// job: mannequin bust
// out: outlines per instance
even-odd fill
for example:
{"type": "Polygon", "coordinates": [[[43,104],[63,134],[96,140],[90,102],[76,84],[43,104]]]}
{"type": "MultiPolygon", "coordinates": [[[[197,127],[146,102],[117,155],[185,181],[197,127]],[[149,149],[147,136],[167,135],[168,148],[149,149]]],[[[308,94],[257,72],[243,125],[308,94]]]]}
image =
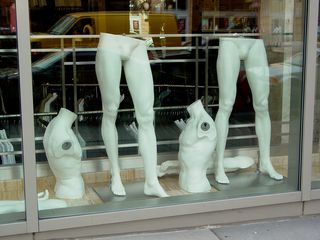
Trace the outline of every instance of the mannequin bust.
{"type": "Polygon", "coordinates": [[[181,188],[189,192],[208,192],[211,188],[210,184],[206,176],[208,168],[212,161],[212,156],[215,149],[216,139],[216,131],[214,122],[204,109],[200,100],[198,100],[186,108],[190,115],[186,125],[179,138],[179,148],[178,159],[180,163],[179,184],[181,188]]]}
{"type": "MultiPolygon", "coordinates": [[[[163,162],[157,166],[157,173],[159,177],[161,177],[167,174],[179,174],[180,180],[180,187],[185,190],[191,192],[202,192],[209,191],[211,187],[208,186],[205,175],[214,173],[215,162],[210,159],[215,159],[216,133],[216,129],[213,121],[203,108],[200,99],[189,106],[187,109],[191,117],[187,120],[187,124],[183,119],[175,120],[174,122],[181,131],[179,139],[179,147],[178,160],[170,160],[163,162]]],[[[239,155],[234,157],[228,157],[223,159],[224,172],[234,172],[240,169],[248,168],[255,164],[255,160],[252,157],[239,155]]]]}
{"type": "Polygon", "coordinates": [[[82,151],[79,143],[71,127],[77,116],[76,114],[64,108],[61,108],[58,115],[49,122],[44,135],[43,144],[50,167],[56,179],[55,190],[56,198],[74,199],[81,198],[84,194],[84,183],[81,174],[81,163],[82,151]]]}
{"type": "Polygon", "coordinates": [[[270,158],[270,149],[271,127],[270,119],[268,109],[269,83],[269,71],[266,53],[263,41],[260,39],[238,38],[220,38],[219,50],[217,62],[217,69],[219,89],[219,109],[215,121],[217,128],[216,163],[216,181],[220,183],[228,184],[229,180],[225,173],[223,161],[229,125],[228,123],[235,99],[236,95],[236,84],[240,66],[240,61],[244,60],[247,77],[252,92],[253,100],[253,104],[255,112],[255,127],[259,145],[259,171],[268,175],[275,180],[280,180],[284,177],[276,172],[272,165],[270,158]]]}
{"type": "Polygon", "coordinates": [[[102,100],[103,116],[101,130],[103,140],[105,144],[108,157],[110,161],[111,171],[111,190],[113,194],[121,196],[126,195],[125,189],[120,178],[120,169],[118,159],[118,135],[115,123],[121,98],[119,89],[122,66],[123,67],[127,82],[128,87],[133,100],[138,127],[138,140],[139,150],[144,161],[145,177],[144,194],[165,197],[167,195],[160,184],[157,177],[157,151],[156,138],[153,124],[154,118],[154,113],[153,109],[154,99],[153,78],[146,48],[144,41],[128,37],[104,33],[101,33],[96,58],[96,72],[102,100]]]}

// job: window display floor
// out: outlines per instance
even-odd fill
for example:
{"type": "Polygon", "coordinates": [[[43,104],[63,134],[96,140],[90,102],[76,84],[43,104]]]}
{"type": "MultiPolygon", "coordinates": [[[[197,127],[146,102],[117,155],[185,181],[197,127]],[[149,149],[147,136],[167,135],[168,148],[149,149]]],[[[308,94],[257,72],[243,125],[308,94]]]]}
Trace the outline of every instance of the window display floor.
{"type": "MultiPolygon", "coordinates": [[[[94,172],[92,173],[83,173],[82,175],[85,182],[86,190],[84,197],[81,199],[71,200],[67,200],[69,206],[90,205],[98,204],[107,201],[114,200],[118,200],[117,197],[114,198],[108,195],[110,180],[110,172],[94,172]]],[[[270,186],[281,185],[287,181],[276,181],[271,179],[264,175],[257,174],[255,165],[251,168],[228,173],[232,184],[226,185],[216,183],[212,174],[207,175],[213,187],[212,187],[211,192],[224,191],[233,191],[234,188],[239,188],[243,189],[260,185],[265,186],[270,186]]],[[[143,195],[144,169],[128,169],[121,171],[121,176],[127,191],[128,195],[132,195],[133,199],[140,198],[139,195],[143,195]]],[[[23,187],[24,189],[23,181],[20,179],[11,179],[13,180],[0,181],[0,200],[22,200],[24,196],[23,187]]],[[[179,187],[178,177],[177,173],[172,175],[166,175],[159,178],[160,183],[168,194],[171,196],[176,196],[190,194],[179,187]]],[[[41,177],[37,178],[37,188],[39,193],[47,189],[49,193],[50,198],[54,198],[54,190],[55,180],[54,176],[50,176],[46,177],[41,177]]],[[[285,176],[287,176],[287,159],[284,157],[274,157],[273,160],[276,169],[285,176]]]]}
{"type": "MultiPolygon", "coordinates": [[[[127,194],[125,197],[114,196],[109,189],[110,183],[110,173],[106,171],[102,172],[91,172],[82,174],[85,184],[86,189],[85,194],[82,199],[66,200],[68,207],[67,209],[42,210],[39,214],[41,220],[52,217],[69,216],[83,214],[113,211],[127,209],[141,208],[146,206],[153,207],[161,205],[188,203],[203,201],[221,200],[229,198],[251,196],[284,192],[297,191],[296,183],[289,181],[287,169],[288,169],[287,157],[273,157],[272,161],[277,171],[286,177],[281,181],[274,180],[265,175],[257,173],[256,166],[235,172],[227,173],[231,183],[228,185],[219,184],[214,181],[214,175],[209,174],[208,178],[212,186],[210,193],[189,193],[181,189],[179,185],[179,177],[177,174],[167,175],[159,178],[159,182],[170,197],[168,198],[161,198],[144,195],[143,191],[144,177],[144,172],[143,168],[122,170],[121,175],[127,194]]],[[[23,189],[23,181],[19,179],[0,181],[0,200],[23,200],[24,194],[23,189]]],[[[49,192],[49,198],[55,199],[54,191],[55,179],[52,175],[47,177],[37,177],[38,193],[47,189],[49,192]]],[[[23,214],[19,214],[24,218],[23,214]]]]}

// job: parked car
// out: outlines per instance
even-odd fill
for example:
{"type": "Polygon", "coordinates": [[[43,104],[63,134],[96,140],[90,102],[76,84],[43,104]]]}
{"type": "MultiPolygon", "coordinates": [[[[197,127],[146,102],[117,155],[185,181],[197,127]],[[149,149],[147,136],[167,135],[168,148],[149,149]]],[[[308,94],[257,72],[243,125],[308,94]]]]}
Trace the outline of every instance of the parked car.
{"type": "MultiPolygon", "coordinates": [[[[98,35],[102,32],[117,34],[135,34],[130,31],[130,16],[129,12],[111,12],[101,11],[99,12],[85,12],[71,13],[66,15],[56,22],[48,31],[45,35],[98,35]]],[[[147,20],[149,25],[149,34],[160,34],[160,32],[166,34],[177,34],[178,30],[176,18],[174,14],[168,13],[150,13],[147,20]]],[[[60,39],[52,38],[46,38],[44,39],[32,39],[32,46],[35,48],[60,48],[60,39]]],[[[181,38],[177,37],[172,37],[168,38],[164,41],[158,37],[154,37],[153,40],[155,46],[162,46],[165,42],[165,46],[181,46],[181,38]]],[[[96,47],[97,45],[98,39],[90,38],[84,38],[82,39],[77,39],[77,47],[96,47]]],[[[70,47],[72,43],[70,39],[66,39],[63,47],[70,47]]]]}
{"type": "MultiPolygon", "coordinates": [[[[92,49],[97,46],[98,38],[76,38],[76,47],[90,48],[89,51],[76,51],[74,56],[72,52],[67,51],[52,53],[45,53],[41,51],[37,51],[37,49],[50,48],[60,48],[61,42],[59,38],[52,38],[49,36],[66,35],[71,35],[75,34],[80,35],[97,35],[101,32],[107,32],[115,34],[130,34],[130,29],[129,12],[80,12],[76,13],[71,13],[66,15],[59,20],[44,34],[34,32],[33,36],[40,34],[45,38],[31,38],[32,53],[33,61],[32,66],[34,93],[34,101],[36,105],[42,94],[42,90],[46,84],[51,85],[49,91],[61,91],[61,87],[57,86],[53,86],[61,83],[62,76],[67,84],[72,84],[76,77],[78,84],[97,84],[94,67],[95,56],[96,52],[92,49]],[[82,64],[77,65],[76,76],[74,74],[73,61],[74,59],[82,64]]],[[[160,32],[167,34],[177,34],[177,24],[175,15],[171,13],[150,13],[148,16],[150,34],[160,34],[160,32]]],[[[19,78],[19,76],[16,64],[1,70],[0,77],[3,86],[5,82],[11,81],[10,89],[16,89],[18,81],[12,81],[19,78]]],[[[161,82],[157,79],[164,79],[164,73],[170,72],[172,65],[168,71],[169,63],[159,67],[163,63],[153,64],[155,82],[161,82]]],[[[165,46],[181,46],[181,39],[178,37],[168,38],[161,43],[158,37],[152,39],[156,47],[159,46],[165,42],[165,46]]],[[[64,48],[69,48],[72,46],[71,39],[65,39],[64,48]]],[[[73,88],[67,85],[68,94],[67,98],[72,98],[73,94],[73,88]]],[[[159,55],[154,51],[155,55],[150,53],[150,59],[161,56],[161,50],[159,55]]],[[[167,57],[177,58],[174,54],[169,54],[167,50],[167,57]]],[[[181,55],[181,50],[178,58],[184,58],[181,55]]],[[[68,103],[73,104],[73,100],[68,101],[68,103]]],[[[11,93],[12,97],[17,93],[11,93]]],[[[175,68],[179,68],[177,63],[175,68]]],[[[82,94],[80,90],[79,97],[82,94]]],[[[186,64],[182,62],[180,65],[186,64]]],[[[186,54],[191,53],[187,51],[186,54]]]]}
{"type": "MultiPolygon", "coordinates": [[[[269,69],[270,78],[272,79],[274,83],[283,83],[290,80],[297,79],[295,80],[300,80],[302,79],[303,67],[303,59],[304,57],[302,52],[299,52],[286,59],[282,62],[270,64],[269,69]]],[[[317,57],[319,58],[319,54],[317,57]]]]}

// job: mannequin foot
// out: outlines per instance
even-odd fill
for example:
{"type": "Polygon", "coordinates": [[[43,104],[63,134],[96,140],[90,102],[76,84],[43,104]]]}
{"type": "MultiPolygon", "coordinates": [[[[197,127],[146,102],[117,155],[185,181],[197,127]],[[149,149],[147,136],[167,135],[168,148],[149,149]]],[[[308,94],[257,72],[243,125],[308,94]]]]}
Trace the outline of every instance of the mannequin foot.
{"type": "Polygon", "coordinates": [[[38,193],[38,200],[48,200],[49,198],[49,192],[46,188],[43,192],[38,193]]]}
{"type": "Polygon", "coordinates": [[[224,171],[218,171],[215,176],[215,179],[218,183],[223,184],[229,184],[230,182],[224,171]]]}
{"type": "Polygon", "coordinates": [[[157,165],[157,176],[160,177],[161,177],[167,174],[175,173],[179,173],[179,168],[178,170],[180,163],[179,165],[179,161],[169,161],[171,160],[163,162],[161,165],[157,165]]]}
{"type": "Polygon", "coordinates": [[[283,178],[283,176],[274,170],[274,169],[270,162],[269,164],[263,165],[265,164],[260,164],[259,169],[260,172],[266,174],[267,174],[271,177],[270,178],[277,180],[282,180],[283,178]]]}
{"type": "Polygon", "coordinates": [[[112,178],[111,183],[111,184],[110,188],[113,194],[117,196],[125,196],[126,194],[125,189],[121,181],[122,180],[118,180],[118,181],[112,178]]]}
{"type": "Polygon", "coordinates": [[[144,194],[150,196],[167,197],[169,196],[163,189],[159,182],[157,181],[158,182],[151,183],[145,182],[144,187],[144,194]]]}

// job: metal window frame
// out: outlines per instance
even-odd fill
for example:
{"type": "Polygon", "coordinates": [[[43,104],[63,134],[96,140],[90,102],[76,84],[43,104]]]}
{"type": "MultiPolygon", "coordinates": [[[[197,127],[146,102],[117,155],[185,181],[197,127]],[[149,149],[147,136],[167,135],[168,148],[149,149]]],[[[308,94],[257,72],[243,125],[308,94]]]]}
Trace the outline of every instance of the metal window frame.
{"type": "MultiPolygon", "coordinates": [[[[195,216],[199,214],[216,214],[225,211],[232,214],[233,211],[241,211],[248,208],[255,209],[266,207],[272,209],[273,206],[279,205],[290,206],[293,204],[301,204],[301,210],[299,207],[293,211],[288,211],[287,216],[296,214],[303,215],[302,199],[310,197],[310,191],[307,187],[307,191],[303,191],[306,196],[302,196],[302,191],[287,193],[274,194],[259,196],[228,199],[206,202],[194,203],[178,205],[172,205],[150,208],[137,209],[125,211],[93,214],[70,217],[63,217],[55,219],[45,219],[39,220],[39,239],[46,239],[46,232],[52,234],[59,234],[55,231],[61,230],[64,234],[68,232],[70,228],[82,228],[90,227],[95,228],[97,225],[102,226],[118,224],[120,226],[124,226],[129,223],[131,223],[148,220],[150,222],[155,222],[159,219],[179,217],[183,217],[190,218],[190,215],[195,216]]],[[[310,184],[311,179],[308,179],[306,173],[311,170],[310,159],[303,164],[305,173],[303,175],[304,184],[310,184]]],[[[307,157],[308,149],[303,141],[302,148],[302,157],[307,157]]],[[[118,232],[108,232],[110,233],[127,233],[129,230],[124,228],[118,232]]],[[[310,22],[314,18],[309,14],[304,16],[310,22]]],[[[312,8],[312,1],[308,1],[308,9],[312,8]]],[[[308,85],[305,94],[313,89],[308,85]]],[[[308,62],[312,61],[310,54],[307,54],[308,62]]],[[[309,119],[304,121],[304,128],[306,128],[309,119]]],[[[308,98],[304,102],[305,104],[313,100],[308,98]]],[[[252,214],[258,218],[259,212],[257,209],[257,214],[252,214]]],[[[176,224],[169,227],[178,227],[178,222],[176,224]]],[[[308,24],[308,33],[312,25],[308,24]]],[[[304,108],[304,114],[310,110],[304,108]]],[[[143,231],[151,230],[146,228],[143,231]]],[[[75,236],[72,232],[70,236],[75,236]]],[[[192,226],[187,224],[183,226],[192,226]]],[[[223,222],[222,218],[219,222],[223,222]]],[[[242,221],[238,219],[234,221],[242,221]]]]}
{"type": "MultiPolygon", "coordinates": [[[[103,225],[111,227],[117,225],[114,231],[121,232],[133,231],[133,229],[124,227],[133,224],[137,225],[148,220],[148,225],[135,229],[138,231],[154,229],[158,227],[147,228],[151,225],[165,219],[182,219],[184,226],[191,226],[190,220],[196,224],[192,217],[200,214],[206,215],[206,219],[213,218],[215,214],[224,217],[220,222],[229,219],[235,214],[252,210],[252,218],[260,219],[260,214],[277,206],[284,209],[291,209],[291,211],[281,214],[294,215],[303,215],[303,201],[308,201],[314,199],[320,199],[320,190],[311,190],[312,148],[313,122],[313,115],[315,80],[315,64],[314,46],[316,46],[315,30],[317,26],[318,4],[317,0],[310,0],[305,4],[307,8],[305,18],[308,22],[305,39],[306,52],[305,67],[305,82],[302,135],[302,166],[301,191],[296,192],[230,199],[198,203],[175,205],[161,207],[138,209],[126,211],[83,215],[39,220],[37,204],[35,143],[29,139],[34,139],[34,126],[32,92],[32,80],[30,50],[29,10],[28,1],[16,1],[18,36],[19,62],[24,64],[19,65],[20,77],[21,108],[22,130],[22,144],[23,148],[26,209],[26,222],[0,225],[1,236],[4,230],[6,234],[35,233],[35,239],[44,239],[49,235],[71,231],[71,228],[82,228],[86,231],[88,227],[96,228],[103,225]],[[258,208],[265,208],[263,212],[259,212],[258,208]],[[221,213],[225,211],[225,216],[221,213]]],[[[181,223],[168,221],[171,227],[180,227],[181,223]]],[[[162,224],[159,228],[167,224],[162,224]]]]}
{"type": "Polygon", "coordinates": [[[0,227],[0,238],[2,239],[3,236],[8,236],[12,235],[23,234],[27,233],[27,223],[25,222],[15,222],[17,223],[13,223],[1,224],[0,227]]]}
{"type": "Polygon", "coordinates": [[[22,131],[23,169],[25,200],[25,221],[5,224],[0,225],[0,236],[4,236],[22,234],[29,234],[24,236],[31,236],[30,234],[39,231],[37,199],[36,178],[37,174],[36,169],[35,146],[34,137],[34,127],[33,106],[31,60],[30,35],[29,8],[28,1],[15,1],[16,6],[17,40],[18,58],[19,62],[20,90],[20,99],[21,115],[22,131]]]}
{"type": "Polygon", "coordinates": [[[306,39],[305,46],[305,69],[304,92],[303,115],[302,138],[302,164],[301,175],[302,173],[301,181],[302,201],[307,201],[312,199],[311,189],[312,175],[312,151],[313,141],[314,119],[315,92],[316,86],[316,60],[317,38],[318,16],[319,2],[316,0],[309,0],[307,8],[307,21],[305,39],[306,39]]]}
{"type": "Polygon", "coordinates": [[[38,232],[38,211],[36,179],[37,174],[36,169],[34,124],[33,105],[32,74],[30,36],[30,27],[29,6],[28,1],[16,1],[17,30],[18,29],[17,35],[18,45],[19,66],[20,86],[21,108],[22,137],[23,160],[25,197],[26,217],[26,229],[27,233],[38,232]]]}
{"type": "Polygon", "coordinates": [[[219,224],[227,224],[239,222],[260,220],[281,217],[295,217],[301,215],[302,202],[295,203],[272,205],[261,207],[256,207],[244,208],[240,210],[234,210],[232,209],[224,211],[204,212],[191,215],[181,215],[169,217],[158,217],[154,219],[148,219],[124,222],[120,224],[116,223],[115,224],[99,225],[98,224],[90,227],[83,227],[54,231],[42,232],[34,235],[36,240],[48,240],[54,238],[58,239],[61,238],[77,238],[75,237],[89,238],[93,236],[104,235],[113,235],[126,233],[130,234],[139,232],[154,231],[161,231],[175,230],[178,228],[184,228],[204,226],[213,226],[219,224]]]}
{"type": "Polygon", "coordinates": [[[120,224],[126,222],[144,220],[148,219],[150,220],[158,218],[173,217],[183,215],[187,215],[213,212],[229,210],[238,210],[243,208],[260,207],[270,205],[293,203],[301,202],[301,192],[292,192],[286,193],[264,195],[220,200],[204,202],[191,203],[175,205],[170,205],[158,207],[146,208],[112,212],[78,216],[47,219],[39,220],[39,231],[48,231],[65,229],[70,228],[90,226],[106,224],[113,224],[115,223],[120,224]]]}

